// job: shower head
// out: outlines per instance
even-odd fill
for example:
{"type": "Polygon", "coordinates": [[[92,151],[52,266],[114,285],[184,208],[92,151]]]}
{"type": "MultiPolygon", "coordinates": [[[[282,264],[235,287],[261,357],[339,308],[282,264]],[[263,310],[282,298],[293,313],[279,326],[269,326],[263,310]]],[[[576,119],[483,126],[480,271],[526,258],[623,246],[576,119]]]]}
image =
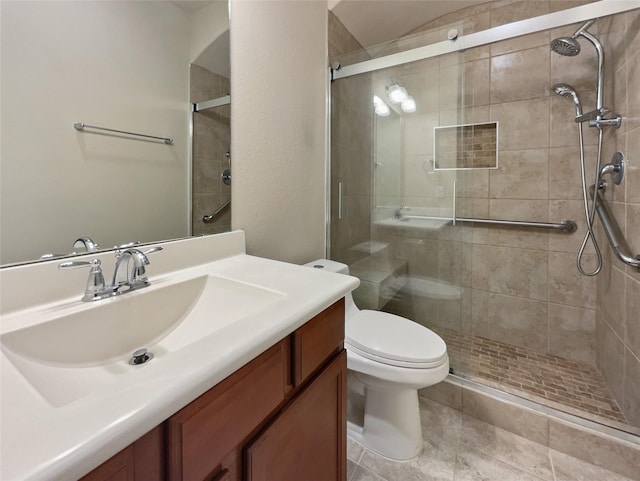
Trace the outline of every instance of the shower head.
{"type": "Polygon", "coordinates": [[[557,84],[552,87],[553,92],[564,97],[571,97],[573,101],[576,108],[576,117],[582,115],[582,110],[581,103],[579,99],[578,95],[574,88],[570,85],[561,83],[562,84],[557,84]]]}
{"type": "Polygon", "coordinates": [[[595,23],[596,19],[590,19],[583,24],[569,37],[562,37],[552,40],[551,45],[551,49],[558,54],[565,56],[577,56],[580,52],[580,45],[576,38],[580,36],[589,41],[595,47],[598,58],[597,98],[596,101],[596,110],[600,111],[603,107],[603,93],[604,71],[604,50],[598,39],[587,30],[595,23]]]}
{"type": "Polygon", "coordinates": [[[574,88],[568,84],[560,83],[561,84],[557,84],[552,87],[552,91],[557,94],[563,96],[572,96],[576,99],[577,95],[574,88]]]}
{"type": "Polygon", "coordinates": [[[582,25],[569,37],[560,37],[551,41],[551,49],[558,54],[565,56],[577,56],[580,52],[580,43],[576,40],[578,36],[583,36],[588,39],[589,34],[587,30],[595,21],[595,19],[591,19],[582,25]]]}
{"type": "Polygon", "coordinates": [[[580,44],[575,38],[569,37],[560,37],[551,41],[551,49],[555,52],[563,56],[577,56],[580,52],[580,44]]]}

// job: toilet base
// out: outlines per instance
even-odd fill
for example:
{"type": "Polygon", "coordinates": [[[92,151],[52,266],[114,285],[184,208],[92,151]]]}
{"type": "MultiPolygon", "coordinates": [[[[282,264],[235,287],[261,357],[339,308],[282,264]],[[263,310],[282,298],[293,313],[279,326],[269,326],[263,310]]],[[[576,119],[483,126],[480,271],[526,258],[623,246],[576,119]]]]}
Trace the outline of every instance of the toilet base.
{"type": "Polygon", "coordinates": [[[409,460],[421,454],[423,447],[423,441],[417,390],[413,389],[407,389],[379,390],[366,386],[363,426],[348,421],[348,435],[355,441],[383,456],[395,460],[409,460]]]}

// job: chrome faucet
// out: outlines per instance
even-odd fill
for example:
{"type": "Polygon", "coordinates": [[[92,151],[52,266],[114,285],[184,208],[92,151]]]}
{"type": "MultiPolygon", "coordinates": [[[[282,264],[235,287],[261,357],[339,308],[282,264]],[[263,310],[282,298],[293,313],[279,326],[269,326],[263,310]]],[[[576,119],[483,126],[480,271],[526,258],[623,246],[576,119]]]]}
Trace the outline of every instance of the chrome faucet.
{"type": "Polygon", "coordinates": [[[59,264],[59,270],[72,269],[89,266],[91,268],[82,301],[95,301],[119,295],[139,289],[150,285],[145,267],[149,262],[147,255],[162,250],[159,245],[144,252],[138,249],[130,248],[123,251],[116,250],[116,260],[112,282],[109,286],[105,284],[104,276],[99,258],[88,261],[72,261],[59,264]],[[130,260],[134,266],[129,268],[130,260]]]}
{"type": "Polygon", "coordinates": [[[97,252],[101,246],[88,237],[80,237],[74,241],[73,246],[74,249],[79,248],[83,250],[80,252],[74,251],[69,254],[47,253],[40,256],[40,259],[50,259],[56,257],[61,257],[67,255],[75,255],[93,252],[97,252]]]}
{"type": "Polygon", "coordinates": [[[407,206],[403,206],[395,210],[394,215],[394,219],[397,220],[404,220],[405,212],[411,209],[407,206]]]}
{"type": "Polygon", "coordinates": [[[146,275],[145,266],[149,264],[149,260],[143,252],[135,248],[130,248],[123,251],[116,251],[116,262],[113,277],[112,286],[118,289],[122,287],[127,286],[130,290],[140,288],[149,285],[148,279],[146,275]],[[133,262],[133,267],[129,268],[129,262],[133,262]],[[120,272],[124,269],[124,273],[120,272]]]}
{"type": "Polygon", "coordinates": [[[88,237],[80,237],[73,243],[73,248],[83,248],[87,252],[95,252],[99,250],[99,245],[90,238],[88,237]]]}

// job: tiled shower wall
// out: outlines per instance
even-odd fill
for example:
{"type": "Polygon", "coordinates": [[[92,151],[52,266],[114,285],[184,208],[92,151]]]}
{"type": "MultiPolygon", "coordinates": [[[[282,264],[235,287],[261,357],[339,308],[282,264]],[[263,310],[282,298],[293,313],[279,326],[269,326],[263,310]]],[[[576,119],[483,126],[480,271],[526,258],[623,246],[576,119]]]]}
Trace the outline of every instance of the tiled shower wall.
{"type": "MultiPolygon", "coordinates": [[[[399,242],[399,255],[407,257],[414,274],[436,278],[464,287],[464,294],[460,302],[425,300],[413,315],[430,323],[591,364],[595,364],[596,279],[580,275],[575,266],[575,257],[584,233],[576,127],[572,119],[575,113],[570,102],[551,93],[550,87],[559,81],[574,84],[584,101],[593,101],[595,86],[595,51],[585,48],[580,57],[566,58],[550,53],[550,40],[556,36],[570,34],[575,28],[571,26],[555,31],[537,33],[419,63],[419,78],[431,79],[432,98],[439,98],[439,110],[405,117],[406,131],[420,133],[405,139],[405,205],[447,205],[453,194],[453,185],[439,172],[423,172],[431,154],[430,131],[434,125],[494,121],[499,122],[498,169],[459,171],[456,176],[457,214],[472,217],[554,222],[570,219],[578,224],[578,232],[570,234],[543,231],[488,227],[447,227],[419,242],[399,242]],[[435,198],[436,186],[444,187],[444,198],[435,198]]],[[[458,13],[456,22],[463,20],[465,32],[481,30],[546,13],[565,6],[564,2],[529,1],[525,2],[496,2],[458,13]]],[[[595,137],[591,131],[586,133],[588,145],[587,154],[593,159],[595,137]]],[[[415,83],[416,73],[410,72],[406,83],[415,83]]],[[[586,257],[588,267],[594,259],[590,248],[586,257]]]]}
{"type": "MultiPolygon", "coordinates": [[[[231,187],[221,182],[221,174],[229,165],[225,153],[230,150],[230,104],[209,109],[193,114],[192,216],[192,235],[212,234],[229,231],[231,227],[231,209],[227,208],[214,222],[208,224],[202,223],[202,216],[211,214],[231,197],[231,187]]],[[[190,68],[190,82],[191,102],[195,103],[217,98],[229,94],[230,90],[229,79],[213,73],[199,66],[192,64],[190,68]]]]}
{"type": "MultiPolygon", "coordinates": [[[[640,302],[638,274],[612,260],[597,278],[581,276],[574,264],[585,228],[580,181],[578,140],[573,103],[550,92],[551,85],[562,82],[575,86],[587,111],[594,107],[597,64],[594,47],[583,41],[581,55],[567,59],[549,51],[550,40],[558,36],[571,35],[578,25],[533,34],[372,74],[399,81],[416,97],[418,112],[404,116],[404,148],[399,166],[405,174],[395,205],[447,207],[454,193],[451,174],[431,170],[433,126],[492,121],[499,121],[499,168],[494,170],[459,171],[455,176],[458,216],[553,222],[571,219],[579,225],[574,234],[504,228],[446,227],[436,232],[379,228],[373,235],[393,245],[392,256],[407,260],[410,274],[435,278],[464,287],[462,299],[456,301],[413,298],[413,303],[395,306],[400,312],[428,325],[444,327],[595,365],[601,369],[631,423],[640,424],[639,408],[640,390],[640,302]]],[[[598,21],[589,31],[601,37],[608,56],[606,65],[620,73],[608,75],[608,92],[604,102],[627,116],[620,132],[609,131],[603,160],[607,163],[616,148],[625,152],[631,161],[625,183],[615,191],[614,208],[634,253],[640,252],[639,183],[640,136],[638,86],[638,12],[633,12],[598,21]]],[[[436,42],[452,26],[469,33],[587,3],[567,1],[499,1],[464,9],[419,28],[424,32],[378,48],[380,55],[416,46],[418,41],[436,42]]],[[[334,124],[333,138],[351,138],[354,146],[362,147],[373,130],[369,114],[372,79],[353,78],[338,81],[333,88],[335,106],[339,101],[335,92],[349,91],[352,104],[346,109],[341,105],[339,118],[348,130],[334,124]],[[362,91],[357,90],[355,82],[362,82],[362,91]]],[[[355,184],[363,195],[357,208],[365,212],[375,203],[394,203],[394,198],[366,202],[365,195],[375,174],[371,154],[360,149],[356,155],[348,155],[339,175],[345,184],[355,184]]],[[[350,231],[359,235],[333,235],[334,244],[346,261],[348,248],[368,236],[369,220],[350,213],[348,203],[342,202],[349,213],[363,224],[350,231]]],[[[597,139],[595,129],[585,128],[589,177],[593,176],[597,139]]],[[[594,266],[593,248],[587,248],[585,267],[594,266]]],[[[332,155],[345,155],[341,145],[333,145],[332,155]]],[[[610,250],[605,240],[602,247],[609,259],[610,250]]]]}
{"type": "MultiPolygon", "coordinates": [[[[625,178],[622,184],[608,189],[606,196],[634,256],[640,254],[640,11],[613,16],[598,22],[606,56],[605,73],[605,104],[624,116],[621,129],[606,131],[603,163],[610,162],[613,153],[617,151],[623,152],[628,162],[625,178]]],[[[598,366],[628,420],[636,426],[640,426],[640,271],[625,265],[613,255],[601,228],[598,228],[598,238],[603,249],[605,260],[603,271],[597,278],[596,357],[598,366]]]]}

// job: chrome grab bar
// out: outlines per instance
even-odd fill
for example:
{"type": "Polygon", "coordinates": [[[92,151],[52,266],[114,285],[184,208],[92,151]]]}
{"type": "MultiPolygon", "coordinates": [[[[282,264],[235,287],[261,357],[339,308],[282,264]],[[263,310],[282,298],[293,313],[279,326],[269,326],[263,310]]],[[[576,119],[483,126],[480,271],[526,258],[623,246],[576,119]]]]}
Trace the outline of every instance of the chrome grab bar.
{"type": "Polygon", "coordinates": [[[595,185],[591,185],[589,189],[589,193],[591,197],[595,202],[595,207],[605,232],[613,251],[618,259],[624,263],[636,268],[640,268],[640,255],[635,258],[630,253],[630,249],[618,224],[606,201],[598,189],[597,195],[594,200],[595,189],[595,185]]]}
{"type": "Polygon", "coordinates": [[[211,215],[207,215],[203,216],[202,221],[205,223],[209,223],[213,221],[223,210],[231,204],[231,200],[228,200],[214,211],[211,215]]]}
{"type": "Polygon", "coordinates": [[[503,225],[530,228],[536,228],[557,230],[569,233],[575,232],[578,229],[576,223],[570,220],[565,220],[560,223],[554,223],[536,222],[494,219],[476,218],[450,217],[418,215],[408,215],[398,211],[402,210],[400,208],[396,213],[395,218],[399,220],[408,219],[441,220],[450,220],[453,222],[469,222],[490,225],[503,225]]]}
{"type": "Polygon", "coordinates": [[[86,128],[111,132],[140,137],[149,138],[157,140],[162,140],[166,144],[172,144],[174,139],[167,137],[160,137],[126,131],[119,130],[101,127],[89,125],[85,124],[81,122],[74,123],[74,128],[79,131],[82,131],[86,128]]]}

